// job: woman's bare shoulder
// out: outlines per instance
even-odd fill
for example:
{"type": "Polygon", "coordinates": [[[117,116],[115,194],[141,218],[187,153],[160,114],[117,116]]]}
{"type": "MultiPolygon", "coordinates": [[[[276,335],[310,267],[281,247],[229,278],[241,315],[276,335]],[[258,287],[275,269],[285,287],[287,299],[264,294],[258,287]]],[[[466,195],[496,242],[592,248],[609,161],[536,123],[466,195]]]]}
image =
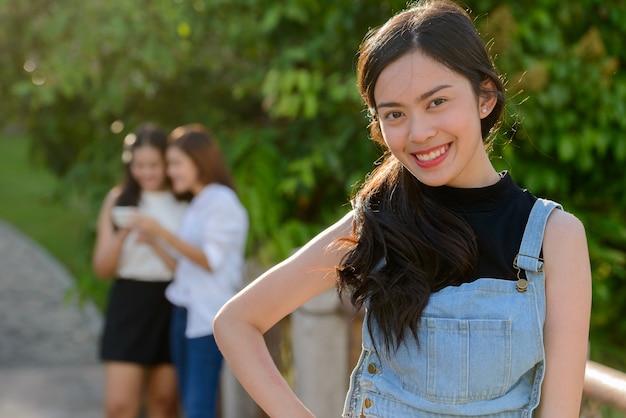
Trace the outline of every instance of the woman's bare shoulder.
{"type": "Polygon", "coordinates": [[[550,276],[550,282],[555,283],[572,284],[578,281],[582,284],[590,281],[590,265],[588,248],[585,229],[583,224],[574,214],[561,210],[555,210],[549,217],[546,227],[543,249],[546,269],[546,277],[550,276]]]}
{"type": "Polygon", "coordinates": [[[546,227],[546,238],[553,238],[561,239],[566,236],[576,237],[575,236],[585,235],[585,229],[583,224],[580,219],[573,214],[564,210],[554,210],[548,220],[546,227]]]}

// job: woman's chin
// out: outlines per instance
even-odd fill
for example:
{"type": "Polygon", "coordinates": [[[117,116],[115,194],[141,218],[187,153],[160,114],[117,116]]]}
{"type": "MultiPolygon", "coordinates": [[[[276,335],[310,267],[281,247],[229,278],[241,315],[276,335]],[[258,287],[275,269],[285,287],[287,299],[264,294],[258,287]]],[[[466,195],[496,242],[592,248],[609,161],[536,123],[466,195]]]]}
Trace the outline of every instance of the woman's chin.
{"type": "Polygon", "coordinates": [[[160,183],[144,183],[146,184],[142,185],[142,189],[148,191],[159,191],[164,189],[165,185],[164,185],[160,183]]]}
{"type": "Polygon", "coordinates": [[[184,184],[177,183],[173,183],[172,185],[172,189],[175,193],[180,194],[185,193],[189,191],[189,188],[184,186],[184,184]]]}

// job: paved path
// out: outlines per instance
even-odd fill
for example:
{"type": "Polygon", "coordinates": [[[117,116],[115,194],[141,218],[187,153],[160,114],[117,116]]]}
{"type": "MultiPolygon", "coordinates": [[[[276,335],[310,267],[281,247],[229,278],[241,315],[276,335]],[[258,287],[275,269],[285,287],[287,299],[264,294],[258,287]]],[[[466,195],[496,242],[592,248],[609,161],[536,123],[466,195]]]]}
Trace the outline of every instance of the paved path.
{"type": "Polygon", "coordinates": [[[103,382],[102,369],[97,360],[97,343],[101,326],[101,317],[91,303],[80,308],[75,301],[68,300],[67,295],[73,280],[65,269],[43,249],[23,234],[5,222],[0,221],[0,418],[101,418],[103,382]]]}

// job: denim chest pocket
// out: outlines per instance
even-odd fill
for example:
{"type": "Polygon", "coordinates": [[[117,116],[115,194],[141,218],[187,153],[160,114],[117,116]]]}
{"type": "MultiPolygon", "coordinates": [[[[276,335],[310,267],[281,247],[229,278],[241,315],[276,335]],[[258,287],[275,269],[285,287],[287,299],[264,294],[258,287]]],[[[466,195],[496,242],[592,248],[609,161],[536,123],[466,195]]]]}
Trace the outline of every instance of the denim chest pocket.
{"type": "Polygon", "coordinates": [[[505,394],[511,385],[511,320],[458,319],[423,317],[418,332],[419,344],[410,343],[402,345],[389,364],[400,378],[404,389],[433,402],[456,403],[465,403],[496,398],[505,394]]]}

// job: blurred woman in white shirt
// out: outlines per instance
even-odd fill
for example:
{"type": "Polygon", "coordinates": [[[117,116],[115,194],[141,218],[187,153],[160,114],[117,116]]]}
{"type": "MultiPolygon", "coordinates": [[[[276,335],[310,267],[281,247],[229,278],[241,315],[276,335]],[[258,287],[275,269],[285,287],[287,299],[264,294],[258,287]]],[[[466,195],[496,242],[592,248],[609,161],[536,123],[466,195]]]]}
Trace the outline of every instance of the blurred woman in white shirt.
{"type": "Polygon", "coordinates": [[[218,311],[241,287],[248,226],[248,216],[235,191],[235,186],[217,141],[203,125],[193,124],[176,128],[170,135],[170,143],[166,155],[168,167],[167,172],[176,193],[189,193],[193,196],[178,234],[174,234],[149,217],[140,217],[138,226],[144,233],[159,238],[180,253],[173,281],[166,290],[166,296],[174,306],[171,330],[172,355],[177,374],[184,412],[187,418],[211,418],[215,416],[217,392],[222,356],[214,340],[212,322],[218,311]]]}

